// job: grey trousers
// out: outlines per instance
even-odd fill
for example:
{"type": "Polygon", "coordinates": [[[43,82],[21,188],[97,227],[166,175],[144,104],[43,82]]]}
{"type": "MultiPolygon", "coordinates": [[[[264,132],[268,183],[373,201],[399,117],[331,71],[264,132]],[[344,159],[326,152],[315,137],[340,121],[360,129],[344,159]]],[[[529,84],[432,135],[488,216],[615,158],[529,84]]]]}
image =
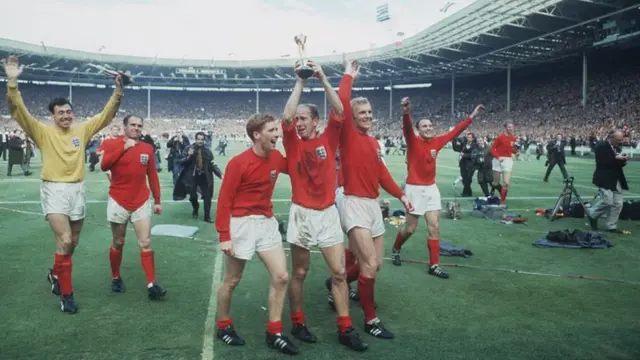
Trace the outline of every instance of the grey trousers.
{"type": "Polygon", "coordinates": [[[606,214],[607,218],[605,228],[607,230],[612,230],[617,228],[618,219],[623,207],[623,194],[620,183],[618,181],[616,192],[608,189],[598,188],[598,197],[594,205],[591,209],[590,216],[596,220],[606,214]]]}

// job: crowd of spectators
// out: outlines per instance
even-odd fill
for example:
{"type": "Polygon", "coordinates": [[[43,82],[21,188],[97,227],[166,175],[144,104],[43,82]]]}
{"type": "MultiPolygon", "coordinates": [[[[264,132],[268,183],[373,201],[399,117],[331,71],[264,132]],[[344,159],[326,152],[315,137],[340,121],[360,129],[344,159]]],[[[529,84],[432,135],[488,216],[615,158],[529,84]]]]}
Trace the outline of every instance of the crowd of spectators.
{"type": "MultiPolygon", "coordinates": [[[[583,145],[592,135],[600,139],[613,127],[625,125],[631,129],[629,141],[636,144],[639,136],[632,130],[640,126],[640,64],[631,56],[617,56],[605,60],[600,56],[588,65],[587,107],[582,107],[582,57],[573,57],[551,64],[514,69],[511,78],[510,111],[507,111],[507,71],[487,76],[464,77],[456,79],[454,104],[452,115],[451,80],[433,82],[431,87],[414,89],[393,89],[391,102],[389,90],[354,91],[354,96],[366,96],[374,105],[375,133],[387,137],[400,137],[400,98],[407,96],[411,98],[415,117],[426,117],[435,121],[437,127],[444,131],[468,114],[476,104],[483,103],[487,111],[469,129],[477,134],[492,137],[501,132],[503,122],[512,121],[516,124],[518,133],[534,140],[552,138],[558,133],[575,137],[583,145]]],[[[289,92],[259,92],[259,100],[254,92],[179,91],[153,90],[151,94],[151,110],[145,126],[151,134],[173,133],[178,130],[210,130],[215,136],[244,137],[244,120],[258,110],[276,115],[281,113],[289,92]]],[[[69,87],[46,85],[21,84],[20,88],[31,114],[48,123],[49,115],[46,107],[52,97],[69,95],[69,87]]],[[[71,93],[75,113],[80,122],[85,117],[99,112],[109,96],[111,90],[85,87],[73,87],[71,93]]],[[[147,117],[147,91],[129,89],[121,108],[121,114],[132,113],[147,117]]],[[[17,128],[17,124],[9,116],[6,103],[0,101],[0,128],[9,129],[17,128]]],[[[303,95],[302,102],[316,103],[324,114],[324,96],[322,92],[310,92],[303,95]]]]}

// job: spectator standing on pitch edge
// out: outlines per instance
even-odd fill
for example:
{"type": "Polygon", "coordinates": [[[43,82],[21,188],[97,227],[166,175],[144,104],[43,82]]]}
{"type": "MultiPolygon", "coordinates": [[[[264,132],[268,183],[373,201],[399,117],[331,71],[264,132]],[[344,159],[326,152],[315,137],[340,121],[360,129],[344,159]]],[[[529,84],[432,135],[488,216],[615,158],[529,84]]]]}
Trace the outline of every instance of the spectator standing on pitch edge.
{"type": "Polygon", "coordinates": [[[587,214],[590,225],[593,230],[597,230],[598,226],[597,222],[598,218],[606,214],[607,219],[604,231],[621,234],[625,232],[617,228],[618,219],[623,206],[623,190],[628,190],[626,178],[623,171],[623,167],[627,165],[628,155],[621,153],[621,147],[624,137],[624,132],[619,130],[614,130],[609,133],[608,139],[597,144],[595,148],[595,154],[596,166],[593,177],[593,183],[598,189],[598,195],[599,199],[587,214]]]}
{"type": "Polygon", "coordinates": [[[41,173],[41,199],[43,211],[56,238],[56,249],[53,268],[48,275],[53,295],[61,295],[61,311],[73,314],[77,312],[77,305],[74,297],[71,279],[73,251],[78,244],[81,230],[86,213],[86,204],[84,179],[85,171],[85,152],[88,141],[111,122],[117,113],[123,94],[123,83],[121,75],[115,77],[115,90],[102,112],[89,120],[77,126],[72,126],[74,116],[70,102],[63,98],[56,98],[51,101],[48,107],[54,123],[53,127],[36,120],[28,111],[18,89],[18,79],[24,70],[24,65],[20,66],[17,57],[11,56],[1,61],[7,78],[7,102],[12,116],[40,149],[43,167],[41,173]]]}

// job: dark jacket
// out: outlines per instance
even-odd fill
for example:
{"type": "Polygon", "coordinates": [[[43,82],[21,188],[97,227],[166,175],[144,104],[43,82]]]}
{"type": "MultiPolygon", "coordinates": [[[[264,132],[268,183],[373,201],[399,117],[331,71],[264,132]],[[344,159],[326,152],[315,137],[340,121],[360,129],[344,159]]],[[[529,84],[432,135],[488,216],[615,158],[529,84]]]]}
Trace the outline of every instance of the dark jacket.
{"type": "Polygon", "coordinates": [[[213,177],[214,175],[221,179],[222,177],[222,173],[218,166],[214,163],[214,157],[212,151],[208,148],[204,147],[195,147],[195,145],[189,145],[184,150],[180,158],[176,160],[182,166],[182,170],[175,185],[173,195],[174,202],[185,199],[186,197],[196,185],[195,177],[197,174],[196,164],[197,154],[198,151],[202,151],[203,165],[202,171],[207,181],[207,185],[213,188],[213,177]],[[192,147],[194,150],[194,154],[189,157],[188,152],[192,147]]]}
{"type": "Polygon", "coordinates": [[[549,161],[552,162],[565,164],[566,162],[565,152],[564,150],[567,144],[566,140],[561,140],[559,147],[557,144],[557,140],[553,140],[549,141],[546,147],[547,149],[549,161]]]}
{"type": "Polygon", "coordinates": [[[617,152],[608,141],[602,141],[595,146],[595,155],[596,165],[592,182],[597,187],[615,191],[617,190],[617,182],[620,182],[622,190],[628,190],[628,185],[622,168],[626,165],[626,161],[616,159],[617,152]]]}
{"type": "Polygon", "coordinates": [[[9,165],[18,165],[23,163],[24,150],[23,146],[24,142],[21,138],[15,136],[8,140],[9,156],[9,165]]]}

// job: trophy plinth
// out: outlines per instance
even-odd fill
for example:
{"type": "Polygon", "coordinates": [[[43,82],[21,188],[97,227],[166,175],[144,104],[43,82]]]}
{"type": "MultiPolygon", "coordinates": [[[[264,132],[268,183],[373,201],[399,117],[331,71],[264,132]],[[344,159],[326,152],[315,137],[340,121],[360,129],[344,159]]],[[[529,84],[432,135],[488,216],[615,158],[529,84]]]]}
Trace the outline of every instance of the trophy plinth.
{"type": "Polygon", "coordinates": [[[295,71],[298,76],[303,79],[307,79],[314,75],[314,71],[308,64],[306,53],[306,48],[305,46],[307,37],[303,34],[294,37],[294,41],[295,41],[298,47],[298,51],[300,56],[300,65],[295,71]]]}

